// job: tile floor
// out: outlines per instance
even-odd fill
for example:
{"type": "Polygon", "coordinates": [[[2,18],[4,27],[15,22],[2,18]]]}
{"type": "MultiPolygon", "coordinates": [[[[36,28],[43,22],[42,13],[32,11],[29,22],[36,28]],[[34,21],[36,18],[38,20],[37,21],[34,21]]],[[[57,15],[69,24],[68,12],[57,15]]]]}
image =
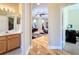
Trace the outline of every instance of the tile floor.
{"type": "Polygon", "coordinates": [[[77,44],[67,43],[65,45],[64,50],[74,55],[79,55],[79,42],[75,43],[77,44]]]}
{"type": "Polygon", "coordinates": [[[19,49],[16,49],[7,53],[3,54],[6,55],[22,55],[22,53],[21,48],[17,48],[19,49]]]}

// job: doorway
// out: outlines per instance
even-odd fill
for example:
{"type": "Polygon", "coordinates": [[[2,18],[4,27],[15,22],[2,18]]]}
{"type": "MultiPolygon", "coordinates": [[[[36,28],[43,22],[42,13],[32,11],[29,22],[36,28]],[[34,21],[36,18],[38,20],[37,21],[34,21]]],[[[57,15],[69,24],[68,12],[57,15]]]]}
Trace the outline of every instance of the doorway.
{"type": "Polygon", "coordinates": [[[39,54],[37,55],[41,54],[44,54],[45,50],[44,52],[43,49],[47,48],[48,44],[48,4],[44,3],[39,4],[37,3],[33,3],[32,6],[32,48],[30,52],[30,54],[34,55],[32,54],[39,54]],[[40,49],[41,49],[41,50],[40,51],[40,49]]]}
{"type": "Polygon", "coordinates": [[[65,38],[64,46],[64,50],[72,54],[78,55],[77,54],[79,55],[79,51],[78,53],[79,47],[79,35],[78,37],[79,33],[79,30],[78,32],[79,28],[79,22],[78,24],[79,20],[79,16],[78,18],[79,12],[79,6],[78,8],[79,4],[76,4],[68,6],[63,9],[63,17],[64,23],[63,21],[64,29],[64,40],[65,38]]]}

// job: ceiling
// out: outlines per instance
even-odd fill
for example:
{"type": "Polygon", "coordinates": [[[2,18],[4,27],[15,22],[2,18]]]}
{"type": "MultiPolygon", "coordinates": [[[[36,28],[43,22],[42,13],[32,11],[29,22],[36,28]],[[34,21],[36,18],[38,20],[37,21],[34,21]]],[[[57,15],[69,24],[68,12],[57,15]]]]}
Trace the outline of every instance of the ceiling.
{"type": "Polygon", "coordinates": [[[38,3],[33,3],[32,6],[32,15],[33,17],[37,17],[37,15],[40,15],[41,18],[48,19],[48,4],[46,3],[42,3],[38,5],[36,4],[38,3]]]}
{"type": "MultiPolygon", "coordinates": [[[[40,3],[39,5],[37,3],[34,3],[32,4],[32,16],[33,16],[33,18],[37,18],[37,15],[40,15],[41,18],[43,18],[43,19],[48,19],[48,4],[47,3],[40,3]],[[42,16],[41,16],[42,15],[42,16]]],[[[69,5],[72,5],[76,3],[61,3],[61,5],[64,5],[64,7],[70,6],[69,5]]]]}

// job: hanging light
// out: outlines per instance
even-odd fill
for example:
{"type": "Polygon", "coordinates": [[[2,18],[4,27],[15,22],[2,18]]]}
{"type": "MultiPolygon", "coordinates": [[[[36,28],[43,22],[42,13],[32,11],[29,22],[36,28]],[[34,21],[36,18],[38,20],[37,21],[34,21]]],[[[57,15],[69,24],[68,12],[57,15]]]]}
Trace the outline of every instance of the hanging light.
{"type": "Polygon", "coordinates": [[[37,16],[38,17],[40,17],[39,13],[37,16]]]}
{"type": "Polygon", "coordinates": [[[34,19],[33,22],[36,23],[36,19],[34,19]]]}
{"type": "Polygon", "coordinates": [[[42,23],[44,23],[44,20],[42,20],[42,23]]]}

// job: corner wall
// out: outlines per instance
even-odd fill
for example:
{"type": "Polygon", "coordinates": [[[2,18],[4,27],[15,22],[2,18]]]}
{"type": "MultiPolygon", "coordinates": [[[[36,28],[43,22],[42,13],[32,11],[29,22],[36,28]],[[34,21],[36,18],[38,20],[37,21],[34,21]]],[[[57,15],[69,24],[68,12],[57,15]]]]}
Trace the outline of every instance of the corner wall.
{"type": "Polygon", "coordinates": [[[22,26],[22,32],[21,36],[22,34],[21,41],[22,54],[25,54],[23,55],[27,54],[31,45],[31,38],[32,40],[31,36],[32,38],[31,32],[32,34],[32,30],[30,29],[32,29],[31,16],[31,4],[27,3],[25,3],[24,5],[23,3],[22,14],[22,22],[21,20],[22,24],[21,22],[22,26]]]}
{"type": "Polygon", "coordinates": [[[48,32],[49,36],[48,34],[49,38],[49,43],[48,41],[49,44],[48,45],[49,49],[62,49],[63,47],[62,46],[63,42],[62,37],[62,19],[61,10],[62,12],[60,5],[61,4],[55,4],[57,3],[53,4],[48,4],[48,22],[49,30],[48,28],[49,34],[48,32]]]}

